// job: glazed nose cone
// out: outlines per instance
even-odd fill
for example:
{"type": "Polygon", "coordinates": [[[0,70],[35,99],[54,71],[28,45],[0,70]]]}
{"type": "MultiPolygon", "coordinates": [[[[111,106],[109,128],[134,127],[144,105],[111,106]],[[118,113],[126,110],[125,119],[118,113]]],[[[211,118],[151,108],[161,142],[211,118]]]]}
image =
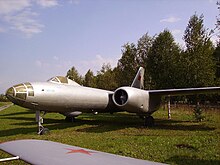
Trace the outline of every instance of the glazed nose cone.
{"type": "Polygon", "coordinates": [[[16,96],[15,95],[15,91],[13,87],[10,87],[6,92],[6,97],[8,98],[16,96]]]}

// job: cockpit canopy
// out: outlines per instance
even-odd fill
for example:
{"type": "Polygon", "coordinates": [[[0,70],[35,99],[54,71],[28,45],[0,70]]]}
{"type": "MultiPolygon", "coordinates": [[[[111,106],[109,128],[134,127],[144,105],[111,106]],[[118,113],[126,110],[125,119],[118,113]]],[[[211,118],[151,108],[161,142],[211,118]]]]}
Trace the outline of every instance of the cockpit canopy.
{"type": "Polygon", "coordinates": [[[52,78],[48,80],[48,82],[62,84],[64,84],[76,86],[81,86],[79,84],[72,80],[66,77],[62,76],[55,76],[57,77],[52,77],[52,78]]]}

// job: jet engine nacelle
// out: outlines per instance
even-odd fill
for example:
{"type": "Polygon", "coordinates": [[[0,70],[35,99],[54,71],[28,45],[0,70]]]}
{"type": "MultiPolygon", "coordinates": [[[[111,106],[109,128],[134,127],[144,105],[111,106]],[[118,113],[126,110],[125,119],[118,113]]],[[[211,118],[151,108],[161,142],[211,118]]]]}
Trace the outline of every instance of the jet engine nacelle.
{"type": "Polygon", "coordinates": [[[117,107],[128,112],[135,113],[144,113],[148,112],[149,108],[149,93],[150,92],[139,89],[130,87],[120,87],[114,92],[113,97],[113,101],[117,107]]]}

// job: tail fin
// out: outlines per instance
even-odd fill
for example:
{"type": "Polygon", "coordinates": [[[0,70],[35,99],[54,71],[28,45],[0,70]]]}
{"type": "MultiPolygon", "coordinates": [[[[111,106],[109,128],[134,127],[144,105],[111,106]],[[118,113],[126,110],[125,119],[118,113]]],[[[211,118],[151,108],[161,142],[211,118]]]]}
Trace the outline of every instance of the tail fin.
{"type": "Polygon", "coordinates": [[[144,68],[142,67],[140,67],[131,85],[131,87],[142,89],[144,88],[144,68]]]}

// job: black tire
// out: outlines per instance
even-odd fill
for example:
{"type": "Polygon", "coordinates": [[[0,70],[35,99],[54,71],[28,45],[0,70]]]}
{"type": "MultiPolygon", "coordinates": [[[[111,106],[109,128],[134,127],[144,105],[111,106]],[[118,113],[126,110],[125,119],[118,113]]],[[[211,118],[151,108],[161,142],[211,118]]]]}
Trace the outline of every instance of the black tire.
{"type": "Polygon", "coordinates": [[[47,128],[43,128],[40,134],[40,135],[44,135],[49,133],[49,129],[47,128]]]}
{"type": "Polygon", "coordinates": [[[153,127],[155,123],[154,122],[154,118],[151,116],[149,116],[145,118],[145,123],[143,124],[147,127],[153,127]]]}
{"type": "Polygon", "coordinates": [[[68,122],[75,122],[75,117],[72,117],[66,116],[65,121],[68,122]]]}

